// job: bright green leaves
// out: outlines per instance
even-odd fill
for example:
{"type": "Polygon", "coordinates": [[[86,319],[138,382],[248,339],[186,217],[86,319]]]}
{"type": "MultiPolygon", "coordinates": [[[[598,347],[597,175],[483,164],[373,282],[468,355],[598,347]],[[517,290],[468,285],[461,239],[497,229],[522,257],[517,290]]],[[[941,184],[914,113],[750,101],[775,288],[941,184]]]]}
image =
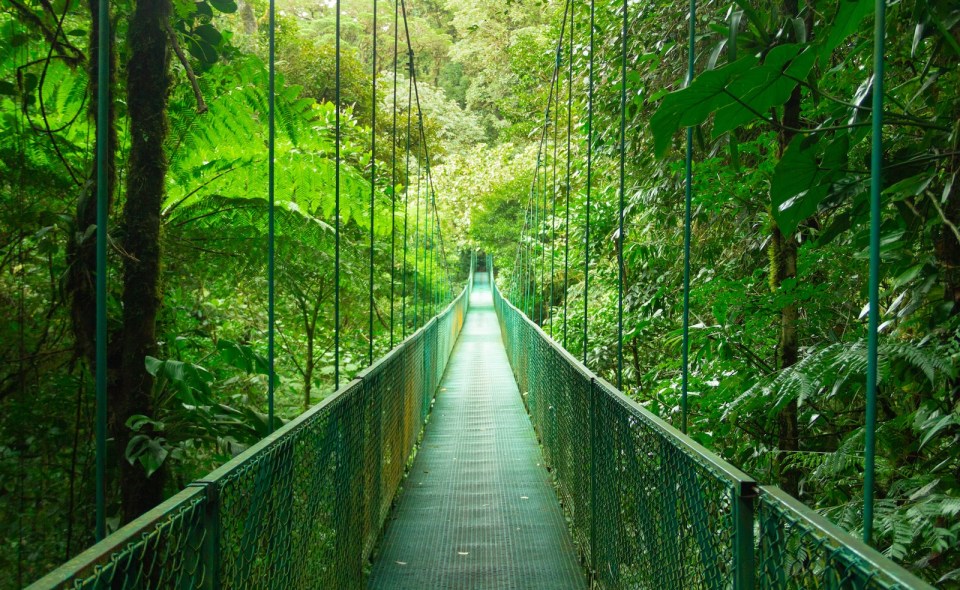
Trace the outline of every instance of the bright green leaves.
{"type": "Polygon", "coordinates": [[[844,175],[849,147],[849,135],[843,132],[830,142],[818,135],[797,135],[785,151],[775,170],[771,186],[771,202],[773,215],[778,225],[784,233],[791,234],[800,222],[816,212],[818,205],[830,194],[832,185],[844,175]]]}
{"type": "Polygon", "coordinates": [[[775,47],[767,53],[762,62],[755,56],[744,57],[730,64],[703,73],[688,87],[667,95],[650,121],[657,155],[662,157],[670,147],[673,136],[679,129],[702,124],[711,114],[715,114],[713,137],[718,136],[759,118],[765,118],[770,110],[786,102],[797,83],[808,75],[816,62],[816,52],[803,44],[785,44],[775,47]]]}

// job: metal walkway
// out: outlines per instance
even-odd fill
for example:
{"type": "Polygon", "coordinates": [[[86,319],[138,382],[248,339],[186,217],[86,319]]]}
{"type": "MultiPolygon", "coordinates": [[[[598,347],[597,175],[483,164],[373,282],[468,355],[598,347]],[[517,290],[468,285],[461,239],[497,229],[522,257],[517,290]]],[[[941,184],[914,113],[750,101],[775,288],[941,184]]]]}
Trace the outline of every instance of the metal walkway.
{"type": "Polygon", "coordinates": [[[387,524],[368,582],[368,589],[485,589],[563,590],[586,588],[586,582],[562,512],[505,353],[486,275],[478,273],[466,321],[443,379],[421,447],[387,524]]]}

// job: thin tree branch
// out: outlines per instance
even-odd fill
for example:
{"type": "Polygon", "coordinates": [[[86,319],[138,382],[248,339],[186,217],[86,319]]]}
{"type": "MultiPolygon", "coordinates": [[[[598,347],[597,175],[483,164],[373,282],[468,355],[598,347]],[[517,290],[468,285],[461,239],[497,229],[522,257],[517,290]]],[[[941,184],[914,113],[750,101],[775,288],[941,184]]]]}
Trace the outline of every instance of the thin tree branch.
{"type": "Polygon", "coordinates": [[[164,24],[174,51],[185,70],[192,87],[197,103],[197,113],[202,114],[208,111],[208,107],[204,101],[198,81],[188,60],[179,44],[176,34],[168,22],[164,24]]]}

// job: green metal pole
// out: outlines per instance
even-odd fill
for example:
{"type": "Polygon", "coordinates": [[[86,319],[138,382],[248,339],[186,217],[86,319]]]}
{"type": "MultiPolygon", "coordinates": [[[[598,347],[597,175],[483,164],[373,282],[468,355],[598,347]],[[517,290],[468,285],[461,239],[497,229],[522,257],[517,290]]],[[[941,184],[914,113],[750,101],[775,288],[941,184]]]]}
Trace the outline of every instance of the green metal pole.
{"type": "Polygon", "coordinates": [[[618,281],[618,328],[617,351],[617,388],[622,390],[623,374],[623,318],[624,282],[624,260],[623,256],[624,226],[625,174],[625,143],[626,109],[627,67],[628,37],[628,0],[623,0],[622,7],[623,12],[622,21],[621,89],[620,104],[619,188],[618,238],[617,243],[618,281]]]}
{"type": "Polygon", "coordinates": [[[110,41],[109,0],[98,0],[97,98],[96,147],[97,208],[96,265],[95,385],[96,389],[96,507],[95,537],[98,542],[106,537],[105,480],[106,476],[107,396],[107,238],[108,212],[108,163],[110,80],[110,41]]]}
{"type": "MultiPolygon", "coordinates": [[[[402,338],[405,339],[407,334],[406,309],[407,305],[407,261],[408,239],[408,223],[410,172],[410,145],[412,114],[412,90],[413,86],[412,75],[408,75],[408,82],[407,128],[406,141],[405,164],[404,209],[404,224],[402,278],[402,291],[401,295],[402,307],[402,338]]],[[[409,74],[412,74],[414,54],[408,46],[409,74]]]]}
{"type": "Polygon", "coordinates": [[[568,85],[567,118],[566,189],[565,195],[564,248],[564,277],[563,300],[563,347],[567,349],[568,322],[567,320],[568,308],[569,261],[570,198],[571,186],[571,152],[573,91],[574,43],[574,22],[575,6],[571,5],[570,18],[569,57],[567,85],[568,85]]]}
{"type": "Polygon", "coordinates": [[[586,203],[585,210],[585,244],[584,267],[583,336],[583,345],[582,356],[584,365],[587,366],[588,331],[589,263],[590,241],[590,210],[592,175],[593,101],[594,81],[594,41],[595,19],[595,0],[590,0],[589,64],[588,82],[587,145],[586,203]]]}
{"type": "Polygon", "coordinates": [[[271,434],[274,430],[275,409],[274,405],[276,376],[275,369],[275,214],[275,88],[276,69],[275,56],[276,51],[275,32],[276,27],[275,8],[275,0],[269,1],[268,94],[268,281],[268,430],[271,434]]]}
{"type": "MultiPolygon", "coordinates": [[[[420,285],[419,287],[420,271],[419,263],[420,257],[419,251],[420,243],[420,200],[421,184],[422,142],[421,140],[420,145],[421,150],[417,157],[417,183],[415,197],[414,255],[414,268],[413,273],[414,277],[413,294],[413,325],[415,331],[419,324],[419,297],[420,285]]],[[[422,130],[422,115],[418,110],[418,129],[422,130]]]]}
{"type": "Polygon", "coordinates": [[[375,210],[376,178],[376,123],[377,101],[377,0],[373,0],[372,83],[372,87],[371,163],[370,219],[369,244],[369,290],[368,313],[368,365],[373,365],[374,336],[374,270],[375,258],[374,254],[375,210]]]}
{"type": "Polygon", "coordinates": [[[392,164],[391,179],[391,260],[390,264],[391,272],[390,307],[390,349],[394,349],[395,336],[394,331],[395,297],[396,283],[395,279],[396,271],[395,257],[396,247],[396,191],[397,181],[396,177],[397,111],[397,85],[399,22],[399,0],[395,0],[394,39],[393,82],[393,94],[392,113],[393,117],[392,128],[392,153],[391,160],[392,164]]]}
{"type": "MultiPolygon", "coordinates": [[[[692,214],[692,168],[693,146],[693,127],[688,127],[686,137],[685,176],[684,254],[683,275],[682,353],[681,415],[681,431],[686,434],[688,419],[689,352],[689,315],[691,230],[692,214]]],[[[689,17],[688,66],[686,85],[692,83],[694,76],[695,57],[696,9],[696,0],[690,0],[689,17]]]]}
{"type": "Polygon", "coordinates": [[[336,0],[335,5],[336,14],[335,23],[335,100],[336,104],[335,127],[335,236],[334,325],[334,372],[335,390],[339,389],[340,381],[340,185],[341,135],[340,117],[341,99],[341,0],[336,0]]]}
{"type": "Polygon", "coordinates": [[[875,7],[873,98],[872,111],[871,178],[871,209],[869,276],[868,360],[866,395],[864,500],[863,541],[869,545],[872,541],[874,510],[875,435],[876,419],[879,304],[880,241],[882,174],[882,142],[884,75],[885,15],[886,9],[885,0],[876,0],[875,7]]]}

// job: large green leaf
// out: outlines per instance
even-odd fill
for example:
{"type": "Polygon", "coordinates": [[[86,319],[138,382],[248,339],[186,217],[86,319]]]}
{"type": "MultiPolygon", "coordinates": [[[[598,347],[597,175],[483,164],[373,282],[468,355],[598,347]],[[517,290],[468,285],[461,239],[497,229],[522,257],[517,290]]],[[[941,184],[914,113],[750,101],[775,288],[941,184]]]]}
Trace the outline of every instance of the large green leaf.
{"type": "Polygon", "coordinates": [[[786,102],[797,85],[797,81],[808,75],[816,60],[816,54],[812,49],[796,44],[780,45],[770,51],[761,65],[732,80],[727,90],[729,94],[729,103],[717,111],[713,132],[713,136],[717,137],[767,113],[771,108],[779,106],[786,102]]]}
{"type": "Polygon", "coordinates": [[[209,385],[213,378],[209,371],[197,365],[174,360],[161,360],[148,355],[145,359],[145,365],[147,372],[161,380],[169,382],[175,389],[178,398],[184,403],[194,405],[210,403],[211,391],[209,385]]]}
{"type": "Polygon", "coordinates": [[[775,169],[771,187],[771,203],[773,216],[784,233],[793,233],[800,222],[816,212],[819,205],[830,193],[832,185],[842,173],[847,163],[847,155],[849,148],[849,136],[845,133],[826,143],[820,135],[798,135],[792,140],[775,169]]]}
{"type": "Polygon", "coordinates": [[[692,126],[700,124],[715,110],[727,104],[730,100],[725,91],[731,80],[755,67],[758,61],[756,57],[748,56],[720,68],[704,73],[689,86],[666,96],[656,112],[650,119],[650,126],[654,136],[655,153],[662,158],[670,146],[673,135],[679,128],[692,126]]]}

